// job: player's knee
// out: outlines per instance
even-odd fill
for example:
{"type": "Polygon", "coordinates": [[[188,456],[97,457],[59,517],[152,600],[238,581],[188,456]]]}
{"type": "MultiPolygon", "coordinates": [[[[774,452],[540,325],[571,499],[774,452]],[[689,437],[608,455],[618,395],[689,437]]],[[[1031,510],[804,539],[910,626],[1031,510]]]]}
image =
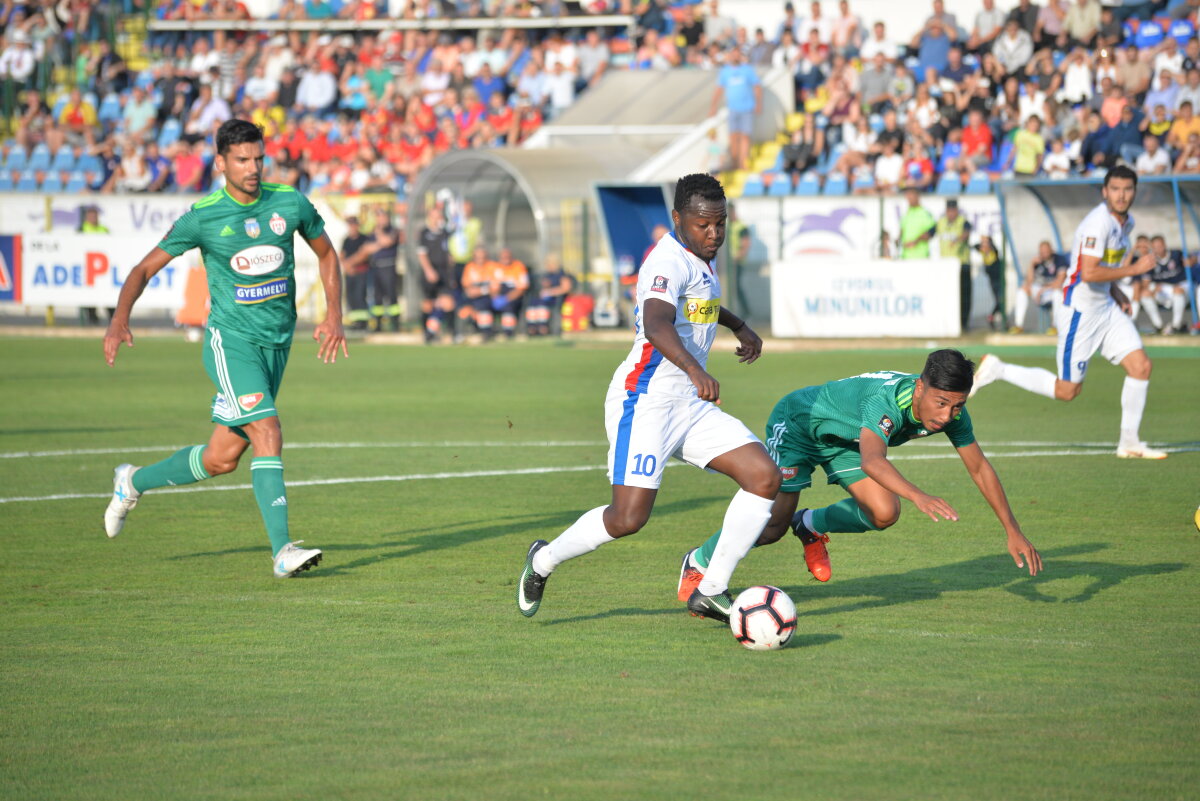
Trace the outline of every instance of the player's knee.
{"type": "Polygon", "coordinates": [[[758,464],[743,477],[740,487],[745,491],[763,498],[774,499],[777,495],[781,487],[782,476],[777,466],[771,460],[763,460],[762,464],[758,464]]]}
{"type": "Polygon", "coordinates": [[[890,503],[880,503],[864,509],[867,519],[876,530],[883,530],[891,527],[899,520],[901,509],[898,497],[890,503]]]}
{"type": "Polygon", "coordinates": [[[615,538],[633,535],[642,529],[648,520],[649,514],[638,509],[618,509],[610,506],[604,516],[605,527],[609,535],[615,538]]]}
{"type": "Polygon", "coordinates": [[[1082,383],[1067,382],[1059,380],[1055,386],[1055,395],[1056,399],[1066,402],[1072,401],[1080,394],[1082,387],[1082,383]]]}
{"type": "Polygon", "coordinates": [[[1133,359],[1127,366],[1127,373],[1129,377],[1141,380],[1150,380],[1152,369],[1152,361],[1148,356],[1142,355],[1141,358],[1133,359]]]}
{"type": "Polygon", "coordinates": [[[237,467],[239,463],[239,457],[235,456],[211,455],[206,451],[202,460],[204,468],[210,476],[215,476],[227,474],[233,472],[237,467]]]}

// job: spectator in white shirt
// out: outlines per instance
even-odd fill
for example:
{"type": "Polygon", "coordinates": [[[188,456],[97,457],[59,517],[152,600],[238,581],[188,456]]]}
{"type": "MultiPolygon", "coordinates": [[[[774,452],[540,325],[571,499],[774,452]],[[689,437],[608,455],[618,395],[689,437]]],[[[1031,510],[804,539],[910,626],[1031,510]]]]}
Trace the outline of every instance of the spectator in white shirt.
{"type": "Polygon", "coordinates": [[[998,62],[1008,74],[1015,74],[1031,60],[1034,51],[1032,38],[1029,33],[1021,29],[1016,18],[1010,18],[1006,23],[1004,31],[993,42],[992,53],[998,62]]]}
{"type": "Polygon", "coordinates": [[[1062,139],[1054,139],[1050,146],[1050,150],[1043,159],[1042,168],[1050,179],[1064,179],[1069,176],[1071,167],[1071,159],[1065,148],[1062,139]]]}
{"type": "Polygon", "coordinates": [[[1143,141],[1145,151],[1136,159],[1135,168],[1139,175],[1158,175],[1170,173],[1171,168],[1171,161],[1164,148],[1160,146],[1158,138],[1150,134],[1146,134],[1143,141]]]}
{"type": "Polygon", "coordinates": [[[1074,105],[1085,103],[1093,97],[1093,79],[1086,53],[1080,49],[1075,49],[1071,54],[1065,67],[1063,85],[1058,94],[1058,100],[1074,105]]]}
{"type": "Polygon", "coordinates": [[[336,102],[338,86],[336,76],[329,70],[319,66],[306,69],[298,84],[296,94],[296,110],[302,113],[311,113],[319,116],[332,111],[336,102]]]}
{"type": "Polygon", "coordinates": [[[811,17],[800,24],[800,41],[807,41],[809,37],[809,31],[817,30],[819,43],[829,46],[832,39],[833,19],[822,15],[821,2],[814,0],[811,4],[811,17]]]}
{"type": "Polygon", "coordinates": [[[966,43],[966,49],[971,52],[982,52],[988,50],[995,39],[1003,29],[1007,14],[995,7],[995,0],[983,0],[983,8],[976,15],[973,29],[966,43]]]}
{"type": "Polygon", "coordinates": [[[897,45],[886,37],[886,29],[883,21],[876,21],[873,26],[872,34],[864,41],[860,50],[860,55],[863,61],[871,61],[876,53],[883,53],[887,61],[894,61],[897,56],[897,45]]]}
{"type": "Polygon", "coordinates": [[[1182,75],[1183,71],[1184,55],[1179,49],[1177,40],[1168,35],[1160,46],[1159,52],[1155,56],[1153,62],[1153,83],[1157,85],[1163,72],[1167,71],[1176,76],[1182,75]]]}
{"type": "Polygon", "coordinates": [[[888,140],[883,143],[883,151],[876,161],[874,167],[875,191],[881,194],[889,194],[895,192],[904,176],[904,159],[897,151],[894,141],[888,140]]]}

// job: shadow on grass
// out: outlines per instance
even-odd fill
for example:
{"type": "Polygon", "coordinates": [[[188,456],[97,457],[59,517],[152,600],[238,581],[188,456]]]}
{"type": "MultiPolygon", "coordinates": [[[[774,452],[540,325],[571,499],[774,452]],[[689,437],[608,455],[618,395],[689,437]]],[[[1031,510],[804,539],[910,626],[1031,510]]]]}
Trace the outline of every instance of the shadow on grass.
{"type": "Polygon", "coordinates": [[[931,568],[923,568],[901,573],[864,577],[841,582],[836,579],[827,584],[809,584],[784,588],[797,602],[803,616],[819,616],[937,599],[946,593],[999,588],[1032,602],[1063,603],[1082,603],[1128,579],[1141,576],[1155,576],[1179,571],[1188,566],[1184,563],[1162,563],[1146,565],[1127,565],[1070,558],[1100,552],[1108,547],[1105,543],[1088,543],[1042,551],[1043,569],[1036,578],[1025,574],[1014,578],[1015,566],[994,555],[931,568]],[[1091,579],[1090,583],[1071,597],[1061,599],[1042,591],[1041,587],[1049,582],[1080,578],[1091,579]],[[852,602],[825,608],[802,611],[806,599],[857,599],[852,602]]]}
{"type": "MultiPolygon", "coordinates": [[[[493,517],[385,534],[377,542],[340,544],[327,548],[315,541],[310,545],[323,549],[325,558],[318,570],[304,576],[312,579],[334,576],[387,560],[414,556],[523,532],[536,532],[547,538],[555,536],[576,521],[584,510],[571,510],[545,514],[530,514],[493,517]],[[369,554],[346,562],[338,561],[345,552],[365,552],[369,554]]],[[[694,497],[655,504],[655,517],[667,515],[675,511],[691,510],[700,504],[726,500],[727,496],[713,496],[698,498],[694,497]]],[[[257,544],[251,546],[175,555],[169,559],[178,560],[261,552],[264,546],[257,544]]],[[[511,555],[514,579],[520,568],[526,544],[521,545],[522,550],[511,555]]]]}

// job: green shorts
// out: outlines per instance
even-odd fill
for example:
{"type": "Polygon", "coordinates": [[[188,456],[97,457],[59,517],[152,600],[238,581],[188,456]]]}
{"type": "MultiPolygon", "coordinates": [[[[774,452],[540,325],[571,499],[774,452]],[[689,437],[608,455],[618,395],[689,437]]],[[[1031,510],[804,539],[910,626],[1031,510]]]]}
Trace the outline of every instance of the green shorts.
{"type": "Polygon", "coordinates": [[[275,399],[281,383],[290,348],[269,348],[250,343],[235,333],[210,327],[206,331],[203,352],[204,367],[217,390],[212,402],[212,422],[230,427],[244,437],[239,425],[277,415],[275,399]]]}
{"type": "Polygon", "coordinates": [[[866,477],[861,467],[861,455],[856,445],[826,446],[809,438],[809,411],[820,387],[810,387],[800,393],[787,396],[776,405],[768,419],[764,442],[771,456],[780,469],[783,477],[780,492],[798,492],[811,486],[813,470],[818,466],[822,468],[829,484],[838,484],[845,488],[866,477]]]}

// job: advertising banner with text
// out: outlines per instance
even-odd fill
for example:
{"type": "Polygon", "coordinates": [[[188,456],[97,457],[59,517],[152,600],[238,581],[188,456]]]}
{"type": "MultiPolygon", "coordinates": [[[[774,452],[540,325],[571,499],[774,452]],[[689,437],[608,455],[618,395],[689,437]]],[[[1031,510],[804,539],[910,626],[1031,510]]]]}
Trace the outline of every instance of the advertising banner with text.
{"type": "Polygon", "coordinates": [[[961,334],[959,311],[959,264],[951,259],[884,261],[805,258],[801,261],[786,261],[773,264],[771,273],[772,333],[779,337],[949,337],[961,334]]]}

